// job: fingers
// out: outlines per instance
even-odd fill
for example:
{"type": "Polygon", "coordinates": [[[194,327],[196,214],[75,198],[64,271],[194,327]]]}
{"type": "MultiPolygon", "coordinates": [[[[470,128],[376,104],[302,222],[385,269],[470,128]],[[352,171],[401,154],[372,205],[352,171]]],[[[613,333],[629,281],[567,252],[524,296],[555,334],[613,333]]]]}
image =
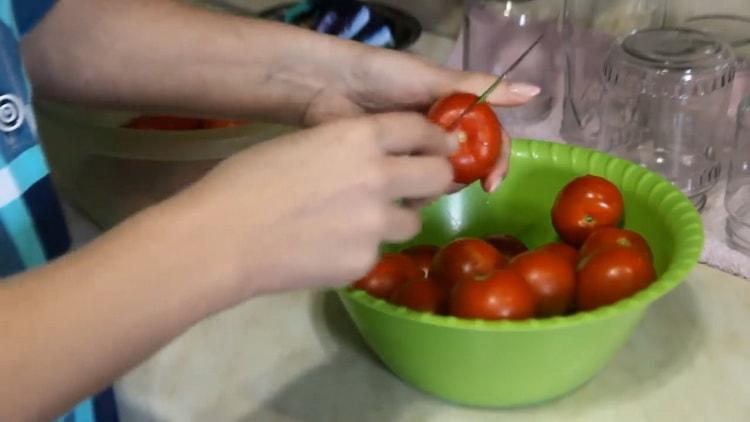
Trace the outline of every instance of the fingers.
{"type": "Polygon", "coordinates": [[[509,162],[511,150],[511,140],[507,133],[503,129],[502,134],[502,140],[501,155],[497,164],[486,178],[482,182],[483,189],[487,192],[492,192],[497,189],[503,179],[506,175],[509,168],[509,162]]]}
{"type": "Polygon", "coordinates": [[[425,207],[437,199],[438,198],[432,197],[430,198],[408,199],[403,202],[404,207],[411,210],[416,211],[420,210],[420,209],[425,207]]]}
{"type": "MultiPolygon", "coordinates": [[[[507,133],[503,130],[502,135],[502,152],[497,164],[486,178],[482,182],[482,187],[486,192],[491,193],[497,189],[506,175],[509,169],[509,162],[511,150],[511,140],[507,133]]],[[[406,208],[416,211],[428,205],[445,193],[456,193],[467,186],[453,182],[452,179],[441,185],[437,194],[424,196],[419,195],[407,196],[403,203],[406,208]]],[[[394,180],[394,186],[399,183],[394,180]]],[[[438,181],[434,181],[436,186],[438,181]]]]}
{"type": "Polygon", "coordinates": [[[415,211],[394,206],[386,211],[386,226],[383,237],[386,242],[403,242],[412,238],[418,234],[421,229],[421,220],[419,214],[415,211]]]}
{"type": "Polygon", "coordinates": [[[447,190],[447,193],[455,193],[466,187],[466,186],[467,185],[454,182],[450,184],[447,190]]]}
{"type": "MultiPolygon", "coordinates": [[[[492,93],[488,99],[489,103],[496,106],[516,106],[524,104],[540,93],[540,88],[531,84],[519,82],[502,82],[492,93]]],[[[479,95],[485,91],[495,80],[498,76],[486,74],[470,72],[448,71],[445,85],[447,91],[443,95],[456,91],[469,92],[479,95]]]]}
{"type": "Polygon", "coordinates": [[[433,157],[386,157],[383,162],[386,179],[385,191],[387,198],[392,199],[409,198],[409,199],[434,197],[446,192],[453,179],[452,165],[445,158],[433,157]]]}
{"type": "Polygon", "coordinates": [[[446,156],[453,152],[458,146],[458,141],[454,134],[449,134],[428,120],[425,116],[415,113],[389,113],[374,116],[376,132],[375,137],[385,152],[391,154],[410,154],[419,153],[429,155],[437,155],[446,156]]]}
{"type": "MultiPolygon", "coordinates": [[[[446,193],[458,191],[463,186],[452,183],[452,169],[448,161],[438,157],[388,156],[383,160],[386,176],[386,194],[389,199],[407,198],[412,206],[422,204],[413,200],[426,199],[446,193]]],[[[412,114],[391,114],[381,120],[378,126],[382,132],[380,143],[389,152],[403,152],[419,150],[438,154],[453,151],[455,139],[451,136],[441,133],[438,137],[442,137],[443,142],[433,142],[429,140],[435,133],[434,129],[441,130],[431,123],[412,114]],[[387,134],[394,130],[399,123],[404,129],[397,135],[387,134]]],[[[503,130],[501,137],[502,141],[501,154],[496,165],[490,173],[482,182],[483,189],[488,192],[495,191],[507,173],[511,150],[511,141],[509,135],[503,130]]]]}

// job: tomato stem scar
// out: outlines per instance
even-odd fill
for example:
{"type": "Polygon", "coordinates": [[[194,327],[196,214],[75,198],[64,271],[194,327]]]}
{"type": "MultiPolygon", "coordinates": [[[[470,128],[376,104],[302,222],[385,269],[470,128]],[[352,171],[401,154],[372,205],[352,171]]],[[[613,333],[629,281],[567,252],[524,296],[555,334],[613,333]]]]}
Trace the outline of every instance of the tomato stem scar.
{"type": "Polygon", "coordinates": [[[467,141],[468,137],[466,133],[464,131],[460,130],[456,132],[456,134],[458,138],[458,142],[459,144],[463,144],[467,141]]]}

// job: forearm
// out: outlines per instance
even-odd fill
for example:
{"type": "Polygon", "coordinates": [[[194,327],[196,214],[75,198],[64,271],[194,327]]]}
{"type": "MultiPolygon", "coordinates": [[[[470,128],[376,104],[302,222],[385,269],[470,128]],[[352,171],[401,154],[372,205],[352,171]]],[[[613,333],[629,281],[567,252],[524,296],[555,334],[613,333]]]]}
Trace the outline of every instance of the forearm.
{"type": "Polygon", "coordinates": [[[176,112],[264,118],[295,123],[303,120],[306,108],[322,89],[347,82],[347,71],[366,47],[285,25],[209,12],[169,1],[117,0],[61,0],[40,25],[24,40],[23,51],[36,92],[41,97],[92,104],[176,112]]]}
{"type": "Polygon", "coordinates": [[[94,393],[147,357],[198,320],[226,305],[227,297],[221,297],[223,279],[220,271],[211,271],[202,260],[190,256],[192,239],[187,219],[160,208],[148,211],[98,239],[89,246],[50,265],[12,278],[0,284],[0,334],[2,341],[0,358],[0,420],[51,420],[83,398],[94,393]]]}

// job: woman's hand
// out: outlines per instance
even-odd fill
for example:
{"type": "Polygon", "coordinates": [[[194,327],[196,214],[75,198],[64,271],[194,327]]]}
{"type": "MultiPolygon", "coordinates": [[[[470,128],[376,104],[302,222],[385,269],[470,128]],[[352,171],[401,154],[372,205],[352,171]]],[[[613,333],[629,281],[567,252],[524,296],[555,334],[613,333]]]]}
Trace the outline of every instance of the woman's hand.
{"type": "Polygon", "coordinates": [[[201,181],[165,204],[177,215],[190,215],[192,235],[201,242],[183,253],[217,267],[208,269],[207,274],[224,274],[236,287],[230,288],[232,300],[241,300],[250,295],[326,284],[341,285],[362,276],[375,262],[379,245],[385,241],[405,241],[417,234],[421,227],[419,216],[415,211],[396,205],[397,200],[427,198],[444,193],[452,181],[452,169],[446,157],[456,145],[451,137],[418,113],[389,113],[334,121],[253,147],[226,160],[201,181]]]}
{"type": "MultiPolygon", "coordinates": [[[[332,80],[313,97],[307,107],[303,120],[306,124],[311,125],[330,120],[363,113],[402,110],[426,111],[429,106],[443,96],[459,91],[481,94],[494,82],[496,76],[485,74],[450,70],[435,65],[410,54],[353,44],[347,46],[346,55],[348,66],[341,68],[341,76],[332,80]]],[[[510,107],[524,104],[539,93],[539,87],[521,83],[508,84],[504,83],[498,86],[487,101],[493,105],[510,107]]]]}
{"type": "MultiPolygon", "coordinates": [[[[308,125],[362,113],[392,110],[412,110],[424,112],[429,106],[442,97],[457,91],[470,92],[479,95],[493,83],[496,76],[478,73],[455,71],[436,66],[409,54],[363,46],[357,46],[358,53],[350,53],[353,58],[349,67],[343,70],[345,76],[337,79],[314,96],[307,107],[303,120],[308,125]]],[[[487,101],[493,105],[508,107],[522,105],[540,92],[538,87],[522,83],[504,84],[499,85],[487,101]]],[[[502,138],[503,142],[502,153],[495,168],[483,182],[483,187],[488,193],[496,189],[507,172],[510,152],[510,137],[503,131],[502,138]]],[[[451,190],[458,190],[462,186],[454,185],[451,190]]]]}
{"type": "Polygon", "coordinates": [[[84,397],[89,396],[138,363],[195,322],[256,295],[293,289],[343,285],[365,274],[375,262],[379,244],[384,241],[404,241],[420,231],[420,219],[414,211],[396,205],[398,198],[421,198],[441,194],[452,180],[452,169],[446,157],[456,145],[440,129],[415,112],[342,119],[255,146],[224,161],[206,177],[169,200],[142,211],[75,252],[35,270],[17,275],[0,283],[0,321],[9,321],[2,334],[11,340],[0,351],[0,379],[14,379],[12,384],[0,382],[0,420],[51,420],[84,397]]]}
{"type": "MultiPolygon", "coordinates": [[[[65,0],[60,2],[24,42],[25,59],[38,95],[59,100],[153,111],[279,121],[310,126],[360,114],[407,110],[423,112],[440,97],[459,90],[480,94],[493,82],[494,76],[443,69],[409,54],[367,46],[287,25],[210,12],[172,1],[65,0]]],[[[524,84],[501,84],[488,100],[495,106],[513,106],[522,104],[538,93],[538,88],[524,84]]],[[[495,189],[507,168],[508,138],[506,134],[504,154],[484,186],[487,191],[495,189]]]]}

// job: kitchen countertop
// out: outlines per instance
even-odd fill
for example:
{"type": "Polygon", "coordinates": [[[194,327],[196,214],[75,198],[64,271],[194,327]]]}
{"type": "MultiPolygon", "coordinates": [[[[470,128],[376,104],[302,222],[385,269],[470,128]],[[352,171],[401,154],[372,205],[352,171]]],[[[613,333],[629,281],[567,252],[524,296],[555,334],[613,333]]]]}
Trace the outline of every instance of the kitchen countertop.
{"type": "MultiPolygon", "coordinates": [[[[317,291],[304,291],[258,298],[201,322],[115,384],[123,421],[452,421],[511,420],[518,421],[557,420],[594,421],[716,421],[729,422],[750,420],[750,282],[701,265],[689,276],[686,282],[651,308],[630,341],[598,376],[581,388],[556,401],[532,407],[510,410],[487,410],[462,407],[427,396],[399,380],[370,353],[334,293],[317,291]]],[[[417,43],[415,51],[437,61],[443,60],[453,43],[428,34],[417,43]]],[[[75,211],[67,210],[77,247],[96,236],[99,232],[75,211]]]]}
{"type": "MultiPolygon", "coordinates": [[[[122,421],[400,421],[480,421],[484,420],[543,421],[714,421],[729,422],[750,420],[750,282],[699,264],[682,285],[652,307],[629,342],[597,377],[573,393],[550,403],[522,409],[506,410],[486,410],[461,407],[423,394],[398,379],[369,352],[335,294],[321,291],[304,291],[258,298],[201,322],[115,384],[122,421]]],[[[71,208],[66,209],[76,248],[98,235],[99,231],[71,208]]]]}
{"type": "Polygon", "coordinates": [[[370,354],[334,293],[308,291],[258,298],[197,325],[117,384],[118,399],[124,421],[396,421],[477,421],[488,420],[539,421],[708,421],[735,422],[750,420],[750,288],[748,282],[700,265],[684,284],[652,307],[632,338],[608,366],[588,384],[559,400],[534,407],[510,410],[486,410],[461,407],[427,396],[399,380],[370,354]]]}

